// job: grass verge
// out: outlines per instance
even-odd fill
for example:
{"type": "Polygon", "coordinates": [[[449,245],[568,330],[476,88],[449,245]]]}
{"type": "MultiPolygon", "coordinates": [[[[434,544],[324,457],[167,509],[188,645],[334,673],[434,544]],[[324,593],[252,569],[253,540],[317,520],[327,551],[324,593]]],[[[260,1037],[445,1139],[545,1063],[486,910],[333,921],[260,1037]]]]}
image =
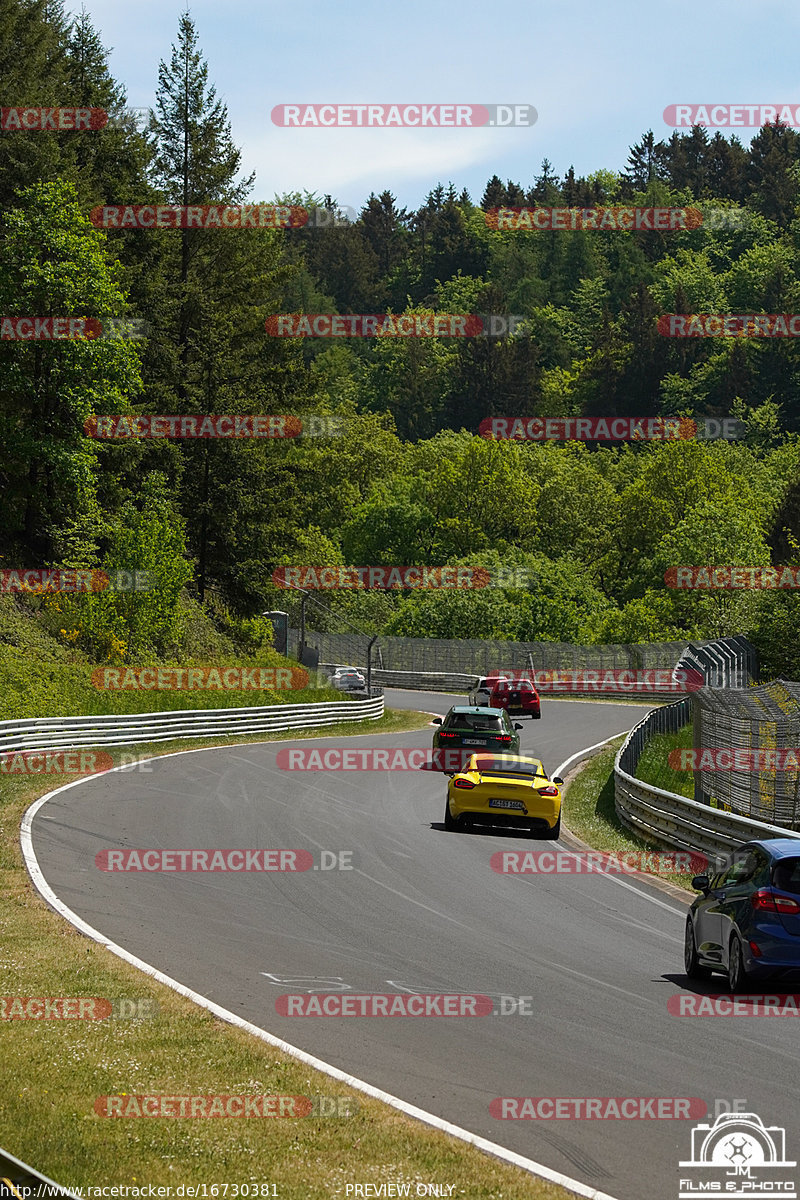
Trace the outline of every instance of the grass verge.
{"type": "MultiPolygon", "coordinates": [[[[159,1186],[208,1185],[206,1196],[235,1197],[234,1185],[259,1186],[248,1194],[298,1200],[346,1196],[346,1184],[408,1183],[414,1196],[417,1183],[451,1185],[451,1195],[497,1200],[567,1200],[571,1193],[505,1164],[334,1081],[214,1017],[166,987],[156,983],[76,931],[46,906],[30,884],[19,847],[18,832],[23,811],[45,790],[40,777],[5,776],[0,809],[0,964],[3,996],[132,998],[156,1001],[157,1015],[149,1019],[61,1020],[0,1020],[1,1053],[0,1146],[67,1187],[159,1186]],[[199,1096],[256,1094],[340,1098],[348,1102],[353,1116],[258,1119],[103,1118],[93,1110],[96,1097],[127,1095],[199,1096]]],[[[144,757],[204,746],[371,733],[395,733],[427,726],[426,714],[393,709],[381,720],[253,737],[184,740],[111,750],[116,762],[136,749],[144,757]]]]}
{"type": "Polygon", "coordinates": [[[636,777],[653,786],[685,796],[690,799],[694,799],[694,772],[677,770],[669,765],[669,754],[674,749],[691,749],[693,745],[693,728],[689,723],[676,733],[657,735],[647,742],[638,763],[636,777]]]}
{"type": "MultiPolygon", "coordinates": [[[[613,766],[616,754],[624,740],[624,736],[614,740],[607,749],[602,750],[580,765],[566,788],[563,806],[565,824],[571,832],[598,851],[621,854],[634,851],[653,850],[653,845],[633,834],[620,821],[615,811],[613,766]]],[[[653,876],[677,885],[691,892],[691,873],[663,873],[653,876]]]]}

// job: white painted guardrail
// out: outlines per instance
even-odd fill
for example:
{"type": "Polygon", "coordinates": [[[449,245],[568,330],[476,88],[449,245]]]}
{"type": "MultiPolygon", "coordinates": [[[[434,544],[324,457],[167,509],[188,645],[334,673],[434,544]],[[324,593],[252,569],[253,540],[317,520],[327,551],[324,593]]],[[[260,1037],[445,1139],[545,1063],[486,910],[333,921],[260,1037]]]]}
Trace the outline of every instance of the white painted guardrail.
{"type": "MultiPolygon", "coordinates": [[[[481,676],[473,673],[440,673],[393,670],[373,668],[371,677],[374,685],[399,689],[464,694],[473,690],[481,676]]],[[[543,699],[552,695],[556,698],[569,696],[573,698],[607,696],[611,699],[620,697],[629,699],[642,697],[643,693],[632,686],[623,688],[619,680],[604,686],[602,678],[592,681],[575,677],[570,679],[571,669],[563,668],[556,687],[544,682],[537,686],[543,699]]],[[[520,677],[549,676],[550,672],[528,666],[515,673],[520,677]]],[[[644,699],[670,698],[675,692],[660,692],[651,688],[644,695],[644,699]]],[[[606,672],[613,674],[613,668],[596,668],[597,674],[602,677],[606,672]]],[[[498,672],[512,678],[516,675],[512,669],[498,672]]]]}
{"type": "Polygon", "coordinates": [[[694,800],[647,784],[633,775],[646,742],[654,735],[676,731],[690,719],[692,701],[688,698],[668,706],[651,711],[629,734],[616,757],[614,766],[615,808],[620,821],[633,832],[660,846],[698,851],[712,858],[728,853],[743,843],[756,838],[795,837],[800,838],[800,834],[780,826],[773,825],[705,805],[694,800]]]}
{"type": "Polygon", "coordinates": [[[384,714],[384,699],[382,695],[367,700],[198,710],[177,710],[135,714],[40,718],[31,720],[8,720],[0,722],[0,754],[28,750],[54,750],[85,746],[126,745],[196,737],[235,736],[242,734],[309,728],[348,722],[379,719],[384,714]]]}

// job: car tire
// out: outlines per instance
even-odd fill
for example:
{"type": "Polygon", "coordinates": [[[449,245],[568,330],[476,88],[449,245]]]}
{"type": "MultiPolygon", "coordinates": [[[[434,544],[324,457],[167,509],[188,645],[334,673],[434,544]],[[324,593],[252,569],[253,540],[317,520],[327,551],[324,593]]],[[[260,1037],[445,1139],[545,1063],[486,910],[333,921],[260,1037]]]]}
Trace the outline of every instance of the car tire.
{"type": "Polygon", "coordinates": [[[539,710],[538,712],[534,712],[532,715],[532,719],[540,719],[541,717],[541,713],[539,710]]]}
{"type": "Polygon", "coordinates": [[[560,837],[561,827],[561,813],[560,811],[556,824],[553,828],[546,832],[545,836],[551,840],[555,840],[560,837]]]}
{"type": "Polygon", "coordinates": [[[449,806],[449,797],[447,797],[445,804],[444,826],[447,831],[455,831],[459,829],[459,821],[452,816],[449,806]]]}
{"type": "Polygon", "coordinates": [[[738,935],[734,933],[731,937],[729,948],[729,958],[727,972],[729,989],[733,994],[746,992],[750,986],[750,982],[744,962],[742,945],[738,935]]]}
{"type": "Polygon", "coordinates": [[[708,979],[712,974],[711,970],[700,963],[695,942],[693,922],[691,916],[687,916],[684,941],[684,972],[688,979],[708,979]]]}

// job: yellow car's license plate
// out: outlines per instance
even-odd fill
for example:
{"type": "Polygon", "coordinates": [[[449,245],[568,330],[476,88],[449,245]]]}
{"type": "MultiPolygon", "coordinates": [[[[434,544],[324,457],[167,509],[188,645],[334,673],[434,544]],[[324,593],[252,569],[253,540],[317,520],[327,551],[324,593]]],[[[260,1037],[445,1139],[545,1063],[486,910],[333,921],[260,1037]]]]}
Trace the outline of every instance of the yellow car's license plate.
{"type": "Polygon", "coordinates": [[[488,802],[490,807],[507,809],[525,811],[525,806],[523,802],[519,801],[502,799],[490,798],[488,802]]]}

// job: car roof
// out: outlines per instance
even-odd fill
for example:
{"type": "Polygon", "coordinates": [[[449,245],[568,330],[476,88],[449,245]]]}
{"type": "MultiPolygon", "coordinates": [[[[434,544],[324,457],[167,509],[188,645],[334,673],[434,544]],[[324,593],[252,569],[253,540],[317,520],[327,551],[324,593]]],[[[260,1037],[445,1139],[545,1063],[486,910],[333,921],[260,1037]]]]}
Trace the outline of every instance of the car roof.
{"type": "Polygon", "coordinates": [[[745,845],[750,846],[759,846],[768,852],[773,858],[778,859],[788,857],[800,857],[800,837],[793,837],[777,838],[753,839],[745,845]]]}
{"type": "Polygon", "coordinates": [[[472,713],[473,714],[489,714],[493,715],[504,714],[506,710],[485,706],[477,706],[461,705],[459,706],[453,706],[449,709],[449,713],[460,714],[472,713]]]}

